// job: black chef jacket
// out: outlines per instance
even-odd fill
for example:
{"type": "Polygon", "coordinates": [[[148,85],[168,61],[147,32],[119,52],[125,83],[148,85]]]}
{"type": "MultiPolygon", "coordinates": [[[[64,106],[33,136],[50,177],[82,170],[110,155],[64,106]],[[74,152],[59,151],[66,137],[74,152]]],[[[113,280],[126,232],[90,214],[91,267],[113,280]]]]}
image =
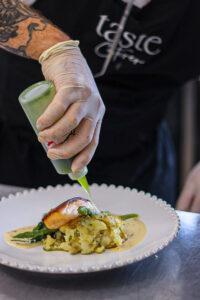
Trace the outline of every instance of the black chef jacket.
{"type": "MultiPolygon", "coordinates": [[[[198,76],[200,67],[200,43],[199,39],[200,23],[199,13],[200,9],[200,0],[153,0],[141,9],[133,6],[131,13],[112,60],[105,75],[96,80],[99,89],[107,110],[103,122],[99,146],[95,155],[89,166],[89,182],[120,184],[150,191],[160,194],[154,189],[165,184],[165,190],[171,190],[166,184],[170,179],[162,182],[162,178],[166,177],[165,170],[173,166],[173,162],[166,157],[172,152],[166,127],[161,123],[164,117],[168,101],[176,90],[189,79],[198,76]],[[158,157],[167,161],[161,163],[158,157]],[[158,165],[162,165],[163,171],[161,172],[158,165]],[[160,151],[164,151],[166,155],[161,155],[160,151]],[[161,181],[158,183],[158,174],[161,181]]],[[[18,102],[18,94],[28,86],[43,79],[40,66],[37,62],[19,57],[1,50],[0,55],[0,134],[1,138],[0,147],[0,181],[4,183],[32,187],[50,184],[63,183],[67,182],[67,177],[58,175],[54,170],[32,130],[18,102]]],[[[72,38],[80,40],[80,47],[94,75],[100,71],[119,24],[125,5],[122,0],[75,0],[71,1],[59,0],[38,0],[34,7],[58,26],[72,38]]]]}

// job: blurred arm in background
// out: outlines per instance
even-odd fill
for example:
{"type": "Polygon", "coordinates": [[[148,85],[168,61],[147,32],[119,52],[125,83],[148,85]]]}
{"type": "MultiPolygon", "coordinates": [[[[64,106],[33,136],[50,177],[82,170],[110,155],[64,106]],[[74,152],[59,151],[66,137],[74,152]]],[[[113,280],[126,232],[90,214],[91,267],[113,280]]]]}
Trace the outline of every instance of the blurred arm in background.
{"type": "Polygon", "coordinates": [[[182,210],[200,213],[200,163],[195,164],[199,159],[198,151],[197,146],[197,140],[198,136],[197,133],[198,123],[197,88],[197,82],[193,80],[188,82],[182,90],[181,109],[181,143],[179,153],[180,151],[180,183],[183,188],[178,199],[177,203],[176,208],[182,210]]]}
{"type": "Polygon", "coordinates": [[[176,209],[193,212],[200,213],[200,161],[191,171],[188,176],[186,180],[186,182],[179,197],[177,202],[176,209]]]}

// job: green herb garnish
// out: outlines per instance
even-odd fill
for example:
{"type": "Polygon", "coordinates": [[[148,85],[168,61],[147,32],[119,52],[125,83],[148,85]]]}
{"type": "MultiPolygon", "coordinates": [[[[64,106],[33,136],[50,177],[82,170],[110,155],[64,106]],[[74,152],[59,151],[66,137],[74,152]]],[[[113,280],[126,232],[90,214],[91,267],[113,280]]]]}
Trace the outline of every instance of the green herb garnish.
{"type": "Polygon", "coordinates": [[[78,209],[79,214],[83,215],[84,216],[92,216],[97,214],[97,212],[88,208],[85,206],[80,206],[78,209]]]}

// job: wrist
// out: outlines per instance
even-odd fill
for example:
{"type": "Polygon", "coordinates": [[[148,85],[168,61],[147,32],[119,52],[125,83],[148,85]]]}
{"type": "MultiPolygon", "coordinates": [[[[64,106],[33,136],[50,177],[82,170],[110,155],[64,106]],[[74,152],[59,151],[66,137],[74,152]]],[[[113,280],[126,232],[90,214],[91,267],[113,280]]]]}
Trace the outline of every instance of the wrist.
{"type": "Polygon", "coordinates": [[[39,58],[39,62],[42,64],[46,59],[47,61],[49,57],[56,56],[60,54],[61,54],[67,50],[71,50],[79,47],[79,41],[72,40],[68,40],[66,41],[65,41],[57,43],[51,47],[50,47],[44,51],[42,53],[39,58]]]}
{"type": "Polygon", "coordinates": [[[39,58],[44,51],[50,48],[58,43],[66,41],[71,40],[69,36],[60,30],[56,27],[50,24],[49,23],[45,31],[45,35],[44,37],[44,32],[40,32],[40,31],[35,32],[34,37],[30,46],[27,48],[27,52],[28,56],[36,60],[39,60],[39,58]]]}

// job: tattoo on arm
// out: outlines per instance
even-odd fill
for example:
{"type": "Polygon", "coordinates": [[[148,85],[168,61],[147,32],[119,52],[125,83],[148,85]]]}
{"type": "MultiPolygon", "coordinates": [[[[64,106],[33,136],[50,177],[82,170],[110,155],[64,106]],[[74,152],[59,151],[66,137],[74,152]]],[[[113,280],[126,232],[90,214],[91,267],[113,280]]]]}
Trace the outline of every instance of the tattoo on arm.
{"type": "Polygon", "coordinates": [[[44,31],[49,23],[46,19],[42,17],[36,12],[32,9],[26,6],[17,0],[0,0],[0,47],[6,50],[21,56],[25,57],[29,57],[28,52],[27,54],[27,49],[30,45],[33,38],[34,33],[40,31],[44,31]]]}

